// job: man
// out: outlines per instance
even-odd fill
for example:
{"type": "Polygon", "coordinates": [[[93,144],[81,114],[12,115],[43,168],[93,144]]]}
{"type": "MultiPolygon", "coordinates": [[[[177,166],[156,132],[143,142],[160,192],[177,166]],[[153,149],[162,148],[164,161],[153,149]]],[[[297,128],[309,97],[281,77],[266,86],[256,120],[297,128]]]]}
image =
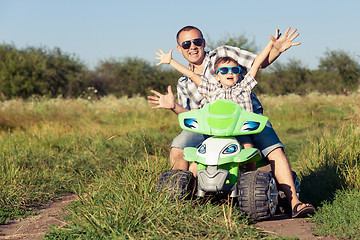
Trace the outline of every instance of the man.
{"type": "MultiPolygon", "coordinates": [[[[206,42],[201,32],[198,28],[191,26],[186,26],[177,33],[177,49],[189,63],[190,70],[197,74],[203,75],[210,80],[214,77],[213,66],[214,62],[217,57],[229,56],[237,60],[243,66],[249,69],[256,56],[256,55],[237,48],[222,46],[208,53],[204,50],[206,42]]],[[[313,205],[301,203],[297,196],[292,174],[289,162],[284,152],[284,146],[280,141],[272,127],[269,121],[263,132],[252,136],[253,145],[260,150],[265,157],[269,160],[271,168],[281,188],[284,192],[291,205],[293,217],[304,217],[315,212],[313,205]]],[[[203,136],[200,134],[182,131],[173,141],[170,151],[170,163],[173,167],[173,170],[181,170],[185,171],[196,172],[183,157],[183,149],[186,147],[195,147],[204,140],[203,136]]],[[[188,109],[195,109],[204,104],[205,98],[199,94],[196,84],[189,79],[183,76],[178,81],[177,88],[179,105],[188,109]]],[[[263,63],[261,67],[266,67],[279,57],[281,53],[293,46],[299,45],[301,43],[291,43],[299,34],[294,29],[291,33],[289,27],[278,41],[284,41],[281,49],[277,49],[276,46],[272,48],[268,57],[263,63]]],[[[260,102],[252,92],[251,96],[254,112],[262,114],[263,109],[260,102]]],[[[170,87],[166,96],[153,91],[158,96],[160,101],[162,98],[173,97],[170,87]]],[[[181,107],[174,103],[173,111],[178,114],[181,112],[181,107]]]]}

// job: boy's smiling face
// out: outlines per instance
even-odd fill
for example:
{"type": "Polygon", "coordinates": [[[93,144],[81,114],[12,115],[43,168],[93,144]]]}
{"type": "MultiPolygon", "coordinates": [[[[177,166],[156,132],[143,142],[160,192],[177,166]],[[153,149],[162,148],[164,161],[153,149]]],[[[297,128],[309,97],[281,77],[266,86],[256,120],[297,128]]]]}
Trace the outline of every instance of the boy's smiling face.
{"type": "MultiPolygon", "coordinates": [[[[234,74],[230,69],[227,74],[223,75],[219,72],[215,75],[215,77],[223,86],[228,87],[229,87],[233,85],[239,80],[240,74],[234,74]]],[[[227,62],[223,62],[218,65],[216,70],[222,67],[235,67],[239,66],[239,65],[231,61],[227,62]]]]}

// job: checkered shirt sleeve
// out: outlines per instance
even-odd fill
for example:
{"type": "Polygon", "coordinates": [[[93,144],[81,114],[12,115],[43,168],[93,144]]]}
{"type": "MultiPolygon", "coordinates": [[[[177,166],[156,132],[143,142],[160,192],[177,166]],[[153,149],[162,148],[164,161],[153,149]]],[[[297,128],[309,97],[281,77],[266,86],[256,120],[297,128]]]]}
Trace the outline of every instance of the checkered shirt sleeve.
{"type": "Polygon", "coordinates": [[[177,89],[178,103],[183,107],[189,110],[193,109],[197,109],[206,104],[207,103],[207,99],[202,96],[198,91],[198,86],[190,79],[185,76],[183,76],[178,80],[177,89]]]}
{"type": "Polygon", "coordinates": [[[252,112],[253,110],[253,105],[251,97],[251,93],[253,88],[257,85],[257,81],[248,73],[240,83],[236,83],[240,85],[235,87],[237,91],[233,93],[233,98],[235,97],[234,101],[241,105],[245,110],[252,112]]]}

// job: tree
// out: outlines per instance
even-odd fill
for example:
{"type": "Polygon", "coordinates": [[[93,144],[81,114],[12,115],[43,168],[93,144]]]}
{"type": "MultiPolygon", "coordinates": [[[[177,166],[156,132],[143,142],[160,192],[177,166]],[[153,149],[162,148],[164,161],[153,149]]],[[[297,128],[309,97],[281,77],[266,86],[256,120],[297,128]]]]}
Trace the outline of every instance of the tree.
{"type": "Polygon", "coordinates": [[[59,95],[66,96],[72,96],[77,94],[77,92],[83,84],[83,74],[85,70],[85,66],[76,58],[68,54],[64,54],[58,47],[52,50],[30,47],[18,50],[15,46],[4,44],[0,46],[0,94],[9,98],[16,97],[22,97],[26,98],[35,95],[54,97],[59,95]]]}
{"type": "Polygon", "coordinates": [[[319,70],[321,70],[329,73],[333,73],[333,77],[335,78],[339,77],[341,82],[338,82],[338,86],[341,86],[345,88],[354,89],[358,87],[359,85],[360,71],[360,67],[358,63],[347,53],[341,50],[337,50],[329,51],[329,50],[325,53],[325,57],[320,58],[319,70]]]}
{"type": "Polygon", "coordinates": [[[290,93],[304,94],[312,90],[310,84],[311,72],[303,66],[300,60],[290,59],[287,64],[283,64],[278,62],[274,62],[269,68],[266,72],[261,72],[257,77],[259,84],[256,88],[256,92],[277,95],[289,94],[290,93]]]}
{"type": "Polygon", "coordinates": [[[135,58],[126,58],[121,60],[113,59],[103,61],[95,68],[95,76],[92,83],[94,87],[98,87],[100,92],[104,92],[106,94],[113,94],[116,96],[126,96],[131,97],[138,94],[142,96],[147,96],[150,89],[155,89],[159,91],[165,91],[167,86],[175,83],[180,74],[173,70],[165,70],[150,64],[143,60],[135,58]]]}

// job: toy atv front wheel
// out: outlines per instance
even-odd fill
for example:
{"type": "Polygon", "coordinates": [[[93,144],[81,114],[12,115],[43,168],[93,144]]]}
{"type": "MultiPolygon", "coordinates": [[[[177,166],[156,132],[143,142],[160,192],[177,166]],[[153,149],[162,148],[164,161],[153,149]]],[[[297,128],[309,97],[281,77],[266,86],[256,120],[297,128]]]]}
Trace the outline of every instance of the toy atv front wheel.
{"type": "Polygon", "coordinates": [[[158,185],[158,190],[160,190],[164,191],[168,195],[170,199],[183,199],[190,198],[191,193],[193,190],[195,183],[195,178],[191,172],[190,171],[176,170],[167,170],[162,173],[159,180],[158,185]]]}
{"type": "Polygon", "coordinates": [[[278,198],[278,192],[276,187],[276,183],[271,173],[257,170],[258,171],[251,171],[243,173],[240,175],[238,183],[238,198],[239,206],[240,210],[248,214],[252,218],[256,220],[265,220],[271,218],[275,214],[278,198]]]}

